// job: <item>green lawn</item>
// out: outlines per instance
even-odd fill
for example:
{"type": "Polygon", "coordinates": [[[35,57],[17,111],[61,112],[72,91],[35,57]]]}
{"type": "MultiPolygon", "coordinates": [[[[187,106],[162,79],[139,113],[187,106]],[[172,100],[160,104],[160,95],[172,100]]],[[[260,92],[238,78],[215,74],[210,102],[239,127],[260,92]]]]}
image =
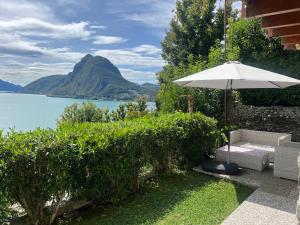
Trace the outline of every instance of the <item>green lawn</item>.
{"type": "Polygon", "coordinates": [[[203,224],[207,225],[214,224],[219,224],[253,192],[251,188],[217,179],[211,177],[198,174],[178,174],[161,177],[150,182],[147,185],[143,193],[124,203],[117,207],[111,207],[102,209],[98,208],[84,212],[76,220],[71,222],[71,224],[82,225],[198,225],[203,224]]]}

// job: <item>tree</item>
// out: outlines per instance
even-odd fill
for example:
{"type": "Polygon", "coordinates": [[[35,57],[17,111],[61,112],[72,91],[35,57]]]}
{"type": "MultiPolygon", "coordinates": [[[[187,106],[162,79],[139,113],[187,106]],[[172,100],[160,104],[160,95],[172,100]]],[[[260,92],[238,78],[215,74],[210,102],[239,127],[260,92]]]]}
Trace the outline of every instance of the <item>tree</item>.
{"type": "MultiPolygon", "coordinates": [[[[157,106],[159,110],[166,112],[173,112],[177,110],[187,111],[187,99],[183,96],[192,95],[194,99],[194,111],[200,111],[221,121],[223,120],[223,109],[224,95],[223,91],[216,90],[184,88],[174,85],[172,81],[221,64],[227,60],[240,61],[245,64],[287,75],[296,78],[300,78],[300,57],[300,53],[296,51],[292,51],[284,50],[279,40],[275,38],[269,38],[265,35],[265,31],[261,27],[261,21],[258,19],[237,19],[237,15],[236,11],[232,11],[230,7],[227,9],[229,17],[228,42],[228,49],[225,60],[224,47],[221,41],[223,37],[223,10],[219,9],[214,12],[212,1],[198,0],[182,0],[177,3],[176,17],[173,18],[170,29],[167,33],[166,38],[162,43],[163,57],[169,63],[157,75],[160,85],[160,89],[157,95],[157,106]],[[215,30],[208,30],[209,27],[215,30]]],[[[267,105],[300,106],[300,87],[294,87],[283,90],[253,90],[237,92],[234,93],[234,102],[237,103],[241,100],[243,104],[254,105],[267,105]]]]}
{"type": "Polygon", "coordinates": [[[86,102],[81,105],[80,105],[76,103],[66,107],[63,112],[58,121],[58,125],[61,124],[66,123],[66,122],[71,124],[87,122],[109,122],[111,119],[111,117],[108,109],[104,109],[98,108],[97,107],[94,103],[90,102],[86,102]]]}
{"type": "MultiPolygon", "coordinates": [[[[177,110],[183,111],[187,111],[187,95],[192,95],[194,100],[194,110],[203,112],[207,115],[212,116],[219,119],[223,119],[223,101],[224,95],[222,91],[201,89],[182,88],[177,86],[172,83],[173,80],[192,74],[213,66],[224,62],[224,55],[221,48],[221,44],[224,34],[224,9],[220,8],[216,9],[215,6],[216,0],[181,0],[177,2],[176,13],[170,24],[170,29],[166,34],[165,40],[162,43],[162,57],[169,63],[157,75],[160,85],[160,89],[158,93],[156,101],[158,109],[165,112],[173,112],[177,110]]],[[[230,5],[228,5],[227,12],[230,17],[237,21],[237,11],[233,11],[230,5]]]]}
{"type": "Polygon", "coordinates": [[[222,25],[221,11],[217,11],[218,19],[214,21],[215,12],[214,12],[216,0],[183,0],[177,2],[176,13],[170,24],[170,29],[166,34],[166,38],[161,42],[163,51],[162,56],[170,65],[177,66],[181,63],[186,66],[191,61],[196,60],[202,57],[207,57],[210,47],[214,44],[216,39],[221,39],[223,35],[222,25]]]}
{"type": "MultiPolygon", "coordinates": [[[[230,26],[228,32],[228,40],[229,54],[235,52],[239,61],[245,64],[272,71],[299,79],[300,75],[300,52],[298,51],[294,51],[284,50],[278,38],[269,38],[265,35],[265,31],[261,27],[261,21],[258,19],[243,19],[236,22],[230,22],[230,26]]],[[[245,90],[240,92],[241,98],[243,104],[258,106],[273,106],[277,105],[284,106],[300,106],[300,90],[299,86],[289,88],[280,90],[279,89],[257,90],[245,90]]]]}
{"type": "Polygon", "coordinates": [[[189,88],[183,88],[176,85],[171,82],[174,80],[198,72],[207,68],[207,62],[199,60],[199,61],[190,64],[186,67],[180,66],[176,67],[168,65],[158,74],[159,79],[160,83],[160,89],[157,95],[157,106],[160,111],[167,112],[181,111],[188,112],[188,106],[187,95],[192,95],[194,102],[194,111],[202,112],[206,115],[213,117],[221,121],[223,118],[224,100],[224,95],[223,91],[211,89],[189,88]]]}

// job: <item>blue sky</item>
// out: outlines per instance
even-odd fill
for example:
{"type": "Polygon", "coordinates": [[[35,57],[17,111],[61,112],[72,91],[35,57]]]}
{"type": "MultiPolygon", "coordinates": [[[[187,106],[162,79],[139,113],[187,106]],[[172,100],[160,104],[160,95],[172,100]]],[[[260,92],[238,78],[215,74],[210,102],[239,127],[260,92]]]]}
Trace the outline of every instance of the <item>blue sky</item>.
{"type": "Polygon", "coordinates": [[[95,55],[100,55],[108,58],[119,68],[123,76],[129,80],[137,83],[156,82],[155,73],[159,71],[164,64],[161,54],[160,42],[163,38],[173,14],[175,7],[176,0],[0,0],[0,78],[14,83],[24,85],[41,77],[56,74],[66,74],[71,71],[75,63],[88,53],[95,55]]]}

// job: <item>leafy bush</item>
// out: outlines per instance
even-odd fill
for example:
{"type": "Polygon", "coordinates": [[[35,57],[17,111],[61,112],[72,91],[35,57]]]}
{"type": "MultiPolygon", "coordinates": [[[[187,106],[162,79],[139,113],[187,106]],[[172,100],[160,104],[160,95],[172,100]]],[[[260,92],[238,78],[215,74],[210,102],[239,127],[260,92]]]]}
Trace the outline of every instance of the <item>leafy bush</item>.
{"type": "Polygon", "coordinates": [[[52,223],[59,207],[64,199],[72,198],[79,199],[86,199],[99,202],[117,202],[138,190],[141,182],[139,175],[145,165],[151,165],[157,173],[163,173],[175,166],[194,165],[211,153],[217,143],[216,121],[198,113],[192,115],[180,113],[170,115],[152,116],[129,120],[107,123],[87,123],[70,125],[66,123],[56,130],[37,130],[33,132],[23,133],[11,132],[1,142],[0,154],[1,158],[0,165],[1,170],[0,175],[1,182],[0,187],[1,192],[6,194],[25,209],[34,225],[47,225],[52,223]],[[46,205],[51,205],[45,210],[46,205]]]}
{"type": "MultiPolygon", "coordinates": [[[[294,51],[284,50],[278,38],[269,38],[265,35],[265,31],[261,27],[261,21],[258,19],[244,19],[230,24],[228,32],[228,37],[229,53],[233,47],[239,49],[238,59],[243,63],[252,66],[293,77],[300,80],[300,64],[298,63],[300,59],[300,51],[294,51]]],[[[284,89],[252,90],[244,90],[240,92],[242,103],[247,105],[262,106],[300,106],[300,85],[293,87],[284,89]]]]}
{"type": "Polygon", "coordinates": [[[108,122],[112,121],[123,120],[126,118],[134,118],[138,117],[143,116],[149,113],[147,109],[147,100],[148,100],[146,96],[140,96],[135,102],[131,102],[120,104],[117,109],[111,112],[107,109],[96,108],[98,107],[94,103],[90,102],[86,102],[80,105],[76,103],[66,107],[59,120],[57,124],[68,123],[73,124],[77,123],[90,122],[108,122]]]}
{"type": "MultiPolygon", "coordinates": [[[[213,117],[219,121],[221,127],[224,117],[224,91],[216,89],[194,88],[181,87],[171,82],[177,79],[187,76],[200,71],[207,69],[207,65],[205,61],[198,61],[193,63],[192,63],[186,67],[181,66],[177,67],[170,66],[168,65],[164,67],[164,70],[158,73],[158,77],[160,84],[160,89],[157,95],[157,107],[159,111],[166,112],[168,113],[177,111],[188,112],[188,106],[187,95],[191,95],[193,98],[193,110],[196,112],[203,112],[206,116],[213,117]]],[[[235,91],[233,97],[235,105],[239,103],[239,95],[235,91]]],[[[212,66],[217,65],[218,61],[212,58],[210,62],[209,60],[209,65],[212,66]]]]}
{"type": "Polygon", "coordinates": [[[200,114],[189,115],[181,113],[171,115],[163,115],[158,117],[152,116],[104,124],[98,123],[93,124],[87,123],[72,126],[66,125],[60,127],[61,131],[69,136],[69,143],[76,147],[78,154],[78,158],[74,165],[72,172],[75,176],[72,193],[77,196],[84,196],[88,198],[94,198],[96,195],[98,199],[108,201],[115,201],[126,197],[129,193],[138,189],[139,180],[138,176],[144,165],[149,164],[153,167],[156,172],[161,172],[168,171],[172,166],[184,164],[191,166],[197,163],[201,160],[213,150],[216,143],[216,139],[214,134],[216,122],[200,114]]]}
{"type": "Polygon", "coordinates": [[[12,204],[12,201],[9,201],[6,196],[5,197],[3,192],[1,195],[0,193],[0,224],[7,224],[13,216],[17,215],[16,214],[15,210],[11,209],[10,205],[12,204]]]}
{"type": "Polygon", "coordinates": [[[101,109],[97,108],[95,104],[91,102],[86,102],[81,105],[80,105],[76,103],[66,107],[59,121],[58,120],[59,125],[61,123],[68,122],[72,124],[76,123],[91,122],[106,122],[110,121],[110,117],[109,112],[107,109],[101,109]]]}
{"type": "Polygon", "coordinates": [[[1,193],[8,196],[23,207],[34,225],[47,224],[51,224],[55,218],[59,207],[61,203],[68,193],[70,180],[69,165],[70,156],[72,152],[71,148],[65,140],[63,135],[58,132],[50,130],[37,130],[32,132],[22,133],[13,132],[8,134],[2,141],[0,151],[0,172],[0,177],[1,181],[0,186],[1,193]],[[50,206],[48,211],[43,210],[47,204],[50,206]]]}
{"type": "Polygon", "coordinates": [[[126,119],[127,118],[131,119],[139,117],[144,116],[149,113],[149,110],[147,110],[147,97],[143,96],[141,96],[135,101],[137,102],[130,102],[122,104],[121,103],[117,109],[112,111],[111,116],[111,120],[115,121],[122,120],[126,119]]]}

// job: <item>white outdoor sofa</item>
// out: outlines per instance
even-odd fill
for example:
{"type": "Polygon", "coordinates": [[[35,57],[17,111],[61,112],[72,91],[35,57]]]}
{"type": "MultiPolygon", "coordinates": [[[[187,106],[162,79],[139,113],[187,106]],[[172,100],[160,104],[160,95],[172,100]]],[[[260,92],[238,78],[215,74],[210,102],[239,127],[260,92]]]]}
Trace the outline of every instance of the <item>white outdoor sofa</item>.
{"type": "MultiPolygon", "coordinates": [[[[292,136],[290,134],[278,133],[259,131],[240,129],[241,130],[232,131],[230,134],[230,161],[237,164],[242,167],[260,171],[262,171],[269,163],[274,161],[274,156],[275,148],[279,145],[279,141],[283,138],[289,138],[292,136]]],[[[226,161],[227,157],[227,146],[224,146],[216,150],[216,159],[219,161],[226,161]]]]}
{"type": "Polygon", "coordinates": [[[291,142],[291,136],[287,136],[279,139],[279,145],[277,146],[275,150],[274,163],[274,176],[293,180],[298,180],[299,172],[298,163],[298,159],[300,151],[300,143],[296,142],[291,142]]]}

